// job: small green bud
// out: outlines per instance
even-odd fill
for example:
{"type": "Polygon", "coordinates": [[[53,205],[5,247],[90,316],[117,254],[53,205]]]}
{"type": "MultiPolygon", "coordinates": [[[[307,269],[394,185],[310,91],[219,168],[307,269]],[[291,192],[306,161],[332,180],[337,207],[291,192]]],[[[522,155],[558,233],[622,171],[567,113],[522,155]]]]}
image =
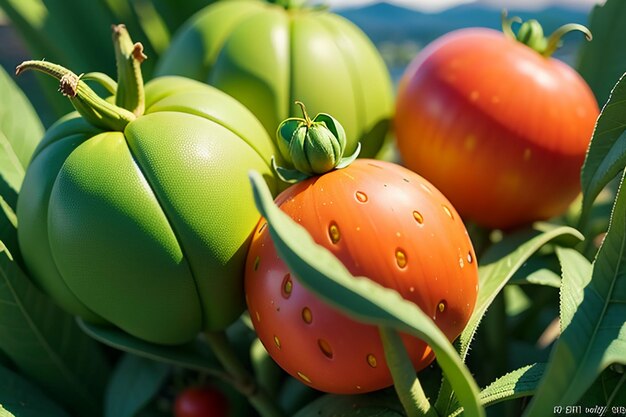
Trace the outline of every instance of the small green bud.
{"type": "Polygon", "coordinates": [[[300,106],[303,114],[303,118],[289,118],[282,122],[277,130],[277,137],[278,147],[282,155],[286,160],[291,162],[298,173],[277,167],[277,172],[283,176],[285,180],[290,182],[311,176],[323,174],[337,168],[344,167],[354,160],[358,154],[360,146],[354,154],[346,158],[343,157],[347,141],[345,131],[339,122],[330,115],[323,113],[316,115],[314,119],[310,119],[303,104],[297,100],[296,104],[300,106]]]}

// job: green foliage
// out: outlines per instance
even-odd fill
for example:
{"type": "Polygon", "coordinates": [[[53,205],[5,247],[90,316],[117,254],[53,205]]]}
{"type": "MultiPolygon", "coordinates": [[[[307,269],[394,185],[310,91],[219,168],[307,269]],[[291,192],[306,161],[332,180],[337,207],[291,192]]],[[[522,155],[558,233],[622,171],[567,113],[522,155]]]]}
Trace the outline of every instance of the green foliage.
{"type": "Polygon", "coordinates": [[[392,329],[381,326],[379,329],[385,353],[385,357],[389,368],[393,376],[394,386],[399,398],[403,405],[408,417],[419,417],[423,416],[432,417],[436,417],[437,413],[431,406],[415,373],[409,356],[398,333],[392,329]]]}
{"type": "Polygon", "coordinates": [[[169,374],[170,367],[162,363],[126,353],[118,363],[109,382],[105,399],[105,417],[132,417],[148,403],[156,394],[162,386],[169,374]]]}
{"type": "MultiPolygon", "coordinates": [[[[459,354],[464,361],[468,354],[471,342],[485,313],[496,297],[515,273],[529,258],[533,254],[550,241],[560,238],[567,237],[571,240],[582,239],[582,235],[574,229],[567,227],[558,227],[543,231],[536,229],[524,230],[508,236],[498,243],[490,247],[479,261],[479,290],[475,309],[465,329],[462,333],[459,340],[459,354]]],[[[437,409],[440,415],[447,415],[454,410],[454,392],[448,380],[444,379],[436,403],[437,409]]]]}
{"type": "Polygon", "coordinates": [[[15,417],[12,413],[7,410],[0,404],[0,417],[15,417]]]}
{"type": "Polygon", "coordinates": [[[596,5],[590,15],[589,28],[593,35],[593,40],[582,45],[578,58],[577,69],[590,86],[600,104],[605,103],[615,82],[626,70],[626,56],[623,52],[623,47],[626,42],[626,32],[622,30],[626,17],[626,2],[619,0],[608,0],[602,5],[596,5]]]}
{"type": "Polygon", "coordinates": [[[609,99],[603,109],[596,126],[581,174],[583,197],[583,202],[581,218],[581,222],[584,226],[587,221],[594,202],[604,187],[622,171],[626,165],[626,78],[622,76],[613,89],[609,99]]]}
{"type": "Polygon", "coordinates": [[[24,274],[15,262],[11,261],[6,252],[0,252],[0,347],[13,362],[23,375],[39,385],[53,398],[80,416],[101,416],[102,397],[109,372],[108,365],[98,345],[80,331],[72,317],[63,312],[35,287],[24,274]]]}
{"type": "MultiPolygon", "coordinates": [[[[100,71],[115,76],[114,52],[111,46],[111,25],[122,23],[126,25],[135,40],[141,42],[149,58],[143,66],[144,75],[149,79],[159,56],[168,46],[173,32],[194,13],[212,2],[212,0],[187,0],[183,2],[172,0],[102,0],[86,2],[81,0],[0,0],[0,7],[9,18],[25,43],[33,59],[44,59],[62,64],[78,72],[100,71]]],[[[65,98],[58,94],[55,87],[47,83],[41,83],[50,107],[57,118],[70,111],[71,107],[65,98]]]]}
{"type": "Polygon", "coordinates": [[[561,293],[561,319],[562,333],[552,352],[551,358],[540,386],[525,414],[526,417],[543,416],[550,412],[555,404],[575,404],[605,368],[614,363],[626,364],[626,281],[626,219],[623,215],[626,211],[626,195],[623,191],[618,193],[614,207],[610,226],[603,243],[592,266],[588,266],[588,261],[578,252],[571,250],[558,250],[563,270],[561,293]]]}
{"type": "Polygon", "coordinates": [[[49,399],[40,389],[32,384],[21,376],[0,366],[0,417],[6,417],[15,415],[17,417],[70,417],[67,413],[56,404],[49,399]]]}
{"type": "MultiPolygon", "coordinates": [[[[480,392],[480,402],[486,406],[513,399],[533,395],[536,391],[539,382],[545,369],[545,364],[541,363],[537,363],[520,368],[509,373],[499,378],[480,392]]],[[[455,417],[462,413],[462,408],[459,408],[448,416],[455,417]]]]}
{"type": "Polygon", "coordinates": [[[468,416],[484,416],[484,411],[477,400],[478,390],[475,382],[448,340],[428,316],[413,303],[403,299],[397,292],[386,288],[364,277],[354,278],[341,262],[326,249],[316,244],[307,232],[274,204],[270,192],[260,174],[252,173],[251,178],[255,195],[255,200],[260,212],[267,220],[270,227],[270,232],[278,253],[288,266],[299,278],[300,282],[327,302],[355,319],[400,331],[418,337],[428,343],[435,353],[438,362],[454,389],[468,416]]]}
{"type": "Polygon", "coordinates": [[[116,349],[149,359],[160,362],[195,370],[209,374],[220,375],[220,367],[216,364],[215,359],[200,340],[196,340],[188,344],[172,346],[161,345],[150,343],[132,336],[112,326],[104,326],[88,323],[78,318],[78,323],[84,332],[98,341],[116,349]]]}
{"type": "Polygon", "coordinates": [[[383,417],[405,417],[404,412],[396,397],[385,391],[367,395],[353,395],[349,396],[333,395],[325,395],[314,401],[294,415],[293,417],[334,417],[338,416],[345,417],[370,416],[383,417]]]}
{"type": "Polygon", "coordinates": [[[2,100],[0,104],[0,195],[14,211],[18,193],[20,189],[28,163],[35,148],[43,136],[43,128],[39,119],[26,97],[4,70],[0,67],[0,96],[2,100]]]}

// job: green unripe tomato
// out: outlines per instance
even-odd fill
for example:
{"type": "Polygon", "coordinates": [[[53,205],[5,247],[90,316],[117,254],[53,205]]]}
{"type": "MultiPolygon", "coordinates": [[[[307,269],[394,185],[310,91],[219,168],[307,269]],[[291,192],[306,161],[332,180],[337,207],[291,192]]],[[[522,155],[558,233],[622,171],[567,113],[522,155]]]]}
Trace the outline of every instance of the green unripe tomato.
{"type": "Polygon", "coordinates": [[[223,329],[241,314],[244,308],[242,281],[247,245],[259,217],[248,182],[247,172],[252,169],[261,171],[275,191],[277,186],[271,167],[271,156],[279,153],[258,120],[240,103],[213,87],[181,77],[161,77],[147,83],[145,89],[145,112],[129,122],[122,132],[97,128],[75,113],[64,118],[51,127],[35,152],[25,177],[17,208],[19,241],[27,267],[40,286],[69,311],[90,320],[107,321],[142,339],[156,343],[176,344],[192,340],[199,331],[223,329]]]}
{"type": "Polygon", "coordinates": [[[282,121],[300,114],[295,100],[305,102],[311,114],[326,112],[341,120],[347,136],[346,156],[354,153],[359,141],[362,147],[361,156],[373,157],[380,148],[389,126],[393,110],[393,89],[387,69],[377,50],[363,32],[346,19],[320,8],[315,9],[295,6],[292,0],[283,0],[284,6],[267,1],[235,0],[216,3],[207,7],[195,15],[175,36],[170,47],[160,59],[155,72],[159,75],[181,75],[206,82],[226,92],[248,107],[260,120],[271,136],[282,121]]]}

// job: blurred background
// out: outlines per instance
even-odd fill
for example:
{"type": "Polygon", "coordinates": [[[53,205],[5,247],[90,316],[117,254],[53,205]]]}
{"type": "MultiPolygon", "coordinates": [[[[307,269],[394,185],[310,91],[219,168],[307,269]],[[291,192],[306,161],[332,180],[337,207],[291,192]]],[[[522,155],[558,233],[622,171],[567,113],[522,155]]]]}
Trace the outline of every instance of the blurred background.
{"type": "MultiPolygon", "coordinates": [[[[62,64],[78,72],[102,71],[115,76],[109,30],[111,22],[123,22],[128,26],[132,36],[143,43],[151,59],[143,65],[144,73],[148,80],[157,57],[166,48],[177,29],[188,17],[213,1],[209,0],[188,0],[181,2],[170,0],[101,0],[90,2],[78,0],[0,0],[0,64],[11,75],[16,65],[27,59],[45,59],[62,64]],[[70,18],[75,24],[68,26],[62,18],[70,18]]],[[[518,16],[524,19],[535,18],[541,22],[547,34],[566,23],[588,24],[589,14],[595,4],[601,4],[605,0],[390,0],[381,2],[373,0],[311,0],[316,4],[326,4],[334,11],[352,21],[366,33],[380,51],[391,73],[393,80],[397,82],[410,60],[428,43],[447,32],[464,27],[477,26],[501,29],[501,11],[507,8],[509,16],[518,16]]],[[[59,116],[69,110],[67,101],[56,95],[50,84],[42,86],[34,81],[39,75],[28,74],[16,80],[33,103],[45,126],[49,126],[59,116]]],[[[570,34],[554,56],[576,67],[577,52],[583,40],[582,34],[570,34]]]]}

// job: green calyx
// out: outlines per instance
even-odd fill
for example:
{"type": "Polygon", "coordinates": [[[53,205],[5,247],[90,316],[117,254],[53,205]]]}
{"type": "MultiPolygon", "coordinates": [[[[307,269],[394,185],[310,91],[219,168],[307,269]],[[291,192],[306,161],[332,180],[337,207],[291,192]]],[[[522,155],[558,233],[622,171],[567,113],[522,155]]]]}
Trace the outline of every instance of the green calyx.
{"type": "Polygon", "coordinates": [[[280,124],[277,130],[277,137],[278,147],[283,157],[294,165],[295,170],[278,167],[273,160],[274,168],[280,178],[286,182],[295,182],[316,175],[320,175],[335,169],[344,168],[356,159],[360,151],[360,143],[352,155],[344,157],[346,145],[346,134],[340,123],[330,115],[323,113],[317,114],[312,120],[308,115],[303,102],[296,101],[303,113],[303,118],[288,118],[280,124]]]}
{"type": "Polygon", "coordinates": [[[92,73],[78,75],[63,66],[45,61],[30,60],[18,65],[16,69],[16,76],[28,70],[33,70],[41,72],[56,78],[59,82],[59,91],[70,100],[75,109],[79,112],[84,119],[94,126],[105,130],[116,131],[123,131],[128,124],[144,113],[144,96],[143,81],[140,69],[140,65],[146,57],[143,53],[143,48],[140,43],[133,44],[128,33],[123,25],[113,26],[113,35],[118,71],[118,79],[117,83],[105,74],[99,73],[92,73]],[[115,94],[116,104],[111,103],[101,97],[85,83],[85,80],[95,81],[103,86],[110,92],[115,94]]]}
{"type": "Polygon", "coordinates": [[[564,25],[555,30],[552,34],[546,37],[541,25],[537,20],[533,19],[524,22],[518,17],[507,18],[506,10],[502,12],[502,25],[503,33],[509,38],[517,41],[526,45],[543,56],[550,57],[562,44],[562,37],[566,34],[573,31],[579,31],[583,33],[588,41],[592,41],[592,35],[588,28],[582,25],[574,23],[564,25]],[[520,23],[521,25],[517,33],[512,30],[512,23],[520,23]]]}

